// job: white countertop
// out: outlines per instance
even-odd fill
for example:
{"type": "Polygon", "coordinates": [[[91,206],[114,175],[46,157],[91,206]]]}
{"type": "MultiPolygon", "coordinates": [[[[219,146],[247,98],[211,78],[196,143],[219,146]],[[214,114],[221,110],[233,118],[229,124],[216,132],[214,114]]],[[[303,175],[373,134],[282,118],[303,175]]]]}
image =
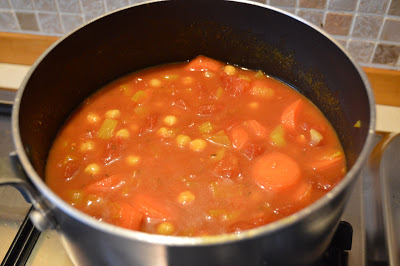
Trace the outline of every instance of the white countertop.
{"type": "MultiPolygon", "coordinates": [[[[0,89],[17,90],[22,82],[23,79],[29,70],[31,66],[11,64],[0,63],[0,89]]],[[[389,106],[385,105],[377,105],[376,108],[377,113],[377,117],[376,130],[386,132],[400,132],[400,107],[389,106]]]]}

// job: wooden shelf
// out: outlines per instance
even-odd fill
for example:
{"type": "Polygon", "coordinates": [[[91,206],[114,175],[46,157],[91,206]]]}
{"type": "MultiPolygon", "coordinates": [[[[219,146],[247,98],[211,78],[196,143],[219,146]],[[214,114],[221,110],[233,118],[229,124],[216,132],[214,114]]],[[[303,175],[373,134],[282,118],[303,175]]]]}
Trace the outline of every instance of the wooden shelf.
{"type": "MultiPolygon", "coordinates": [[[[56,41],[60,37],[23,34],[0,32],[0,62],[5,63],[28,65],[33,64],[42,53],[56,41]]],[[[363,68],[369,79],[375,95],[376,103],[385,105],[400,106],[400,71],[372,68],[363,68]]]]}

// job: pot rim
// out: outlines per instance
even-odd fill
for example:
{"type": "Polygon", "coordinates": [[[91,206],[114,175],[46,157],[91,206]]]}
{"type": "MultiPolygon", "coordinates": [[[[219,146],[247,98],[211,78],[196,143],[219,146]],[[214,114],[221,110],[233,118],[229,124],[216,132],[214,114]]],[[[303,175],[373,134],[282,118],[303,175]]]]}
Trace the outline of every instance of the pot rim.
{"type": "Polygon", "coordinates": [[[306,25],[319,33],[332,42],[345,54],[357,71],[364,84],[368,98],[370,110],[370,120],[367,137],[359,156],[353,166],[347,173],[345,177],[330,191],[325,195],[310,205],[293,214],[274,222],[238,233],[234,233],[210,236],[192,237],[166,236],[146,233],[123,228],[100,221],[80,211],[67,203],[52,191],[39,176],[30,162],[22,144],[19,128],[19,124],[20,106],[26,85],[37,67],[46,56],[63,41],[87,25],[105,17],[124,10],[147,4],[155,4],[158,2],[170,1],[168,0],[152,0],[119,9],[97,18],[81,26],[58,40],[49,47],[34,63],[25,77],[17,93],[14,103],[12,113],[12,133],[15,148],[20,161],[29,178],[44,198],[52,204],[51,208],[57,208],[74,219],[94,229],[108,233],[118,235],[119,237],[151,243],[174,246],[199,245],[215,245],[244,240],[255,237],[270,234],[276,231],[293,225],[299,222],[307,216],[321,208],[343,191],[348,186],[356,179],[362,166],[367,160],[369,153],[373,146],[373,136],[375,131],[376,115],[374,95],[366,75],[358,64],[344,48],[334,39],[323,30],[300,18],[291,13],[285,11],[268,5],[244,0],[225,0],[223,1],[236,2],[257,6],[281,13],[306,25]]]}

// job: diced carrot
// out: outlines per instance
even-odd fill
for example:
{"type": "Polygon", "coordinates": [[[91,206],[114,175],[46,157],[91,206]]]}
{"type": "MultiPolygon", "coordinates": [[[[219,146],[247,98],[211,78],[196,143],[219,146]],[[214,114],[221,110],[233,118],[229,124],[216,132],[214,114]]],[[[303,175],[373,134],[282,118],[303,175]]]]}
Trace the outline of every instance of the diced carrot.
{"type": "Polygon", "coordinates": [[[120,208],[120,212],[119,219],[116,224],[119,226],[126,228],[135,230],[139,230],[140,228],[143,216],[142,213],[139,212],[133,208],[130,204],[123,202],[117,202],[117,203],[120,208]]]}
{"type": "Polygon", "coordinates": [[[246,120],[247,124],[250,130],[258,136],[262,137],[266,137],[266,132],[267,134],[266,128],[257,121],[255,120],[246,120]]]}
{"type": "Polygon", "coordinates": [[[162,201],[150,196],[147,194],[137,194],[132,200],[132,205],[141,213],[146,216],[152,218],[165,219],[169,219],[173,216],[169,209],[166,208],[164,203],[162,201]]]}
{"type": "Polygon", "coordinates": [[[93,194],[101,192],[106,192],[114,189],[119,187],[125,183],[125,181],[122,175],[117,174],[101,179],[101,180],[90,183],[84,187],[85,192],[88,194],[93,194]]]}
{"type": "Polygon", "coordinates": [[[243,128],[239,126],[235,126],[231,131],[230,137],[232,145],[239,150],[243,148],[248,141],[249,137],[247,131],[243,128]]]}
{"type": "Polygon", "coordinates": [[[339,165],[343,163],[344,158],[341,154],[337,156],[334,156],[320,160],[314,161],[316,162],[311,163],[311,168],[316,171],[319,172],[326,171],[339,166],[339,165]]]}
{"type": "Polygon", "coordinates": [[[283,112],[281,116],[281,121],[284,126],[291,129],[294,129],[296,125],[296,118],[299,112],[301,106],[302,100],[303,99],[298,99],[286,108],[283,112]]]}
{"type": "Polygon", "coordinates": [[[192,60],[186,65],[185,69],[193,71],[208,71],[219,72],[222,70],[223,64],[220,62],[210,58],[203,56],[200,55],[192,60]]]}
{"type": "Polygon", "coordinates": [[[252,168],[252,175],[253,177],[259,185],[265,188],[277,191],[281,191],[292,187],[298,183],[300,179],[301,173],[300,167],[296,161],[287,155],[283,153],[279,152],[273,152],[262,156],[255,162],[252,168]]]}

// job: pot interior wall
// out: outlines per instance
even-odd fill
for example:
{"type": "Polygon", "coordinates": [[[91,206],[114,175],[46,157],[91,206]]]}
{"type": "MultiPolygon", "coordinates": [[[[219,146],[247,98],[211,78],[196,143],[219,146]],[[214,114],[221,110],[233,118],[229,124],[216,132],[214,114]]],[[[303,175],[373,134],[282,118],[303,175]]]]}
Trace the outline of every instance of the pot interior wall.
{"type": "Polygon", "coordinates": [[[130,72],[156,65],[189,60],[200,54],[251,69],[259,69],[294,86],[321,109],[336,129],[346,152],[349,166],[353,165],[364,144],[368,131],[370,111],[368,98],[364,84],[352,63],[339,48],[326,37],[307,25],[282,13],[255,5],[236,2],[216,1],[191,1],[175,0],[143,5],[122,10],[99,19],[78,30],[63,40],[43,57],[36,67],[26,84],[21,101],[19,123],[22,142],[38,174],[43,177],[46,159],[50,148],[59,128],[75,108],[88,96],[107,83],[130,72]],[[360,130],[352,127],[359,119],[364,127],[360,130]]]}

